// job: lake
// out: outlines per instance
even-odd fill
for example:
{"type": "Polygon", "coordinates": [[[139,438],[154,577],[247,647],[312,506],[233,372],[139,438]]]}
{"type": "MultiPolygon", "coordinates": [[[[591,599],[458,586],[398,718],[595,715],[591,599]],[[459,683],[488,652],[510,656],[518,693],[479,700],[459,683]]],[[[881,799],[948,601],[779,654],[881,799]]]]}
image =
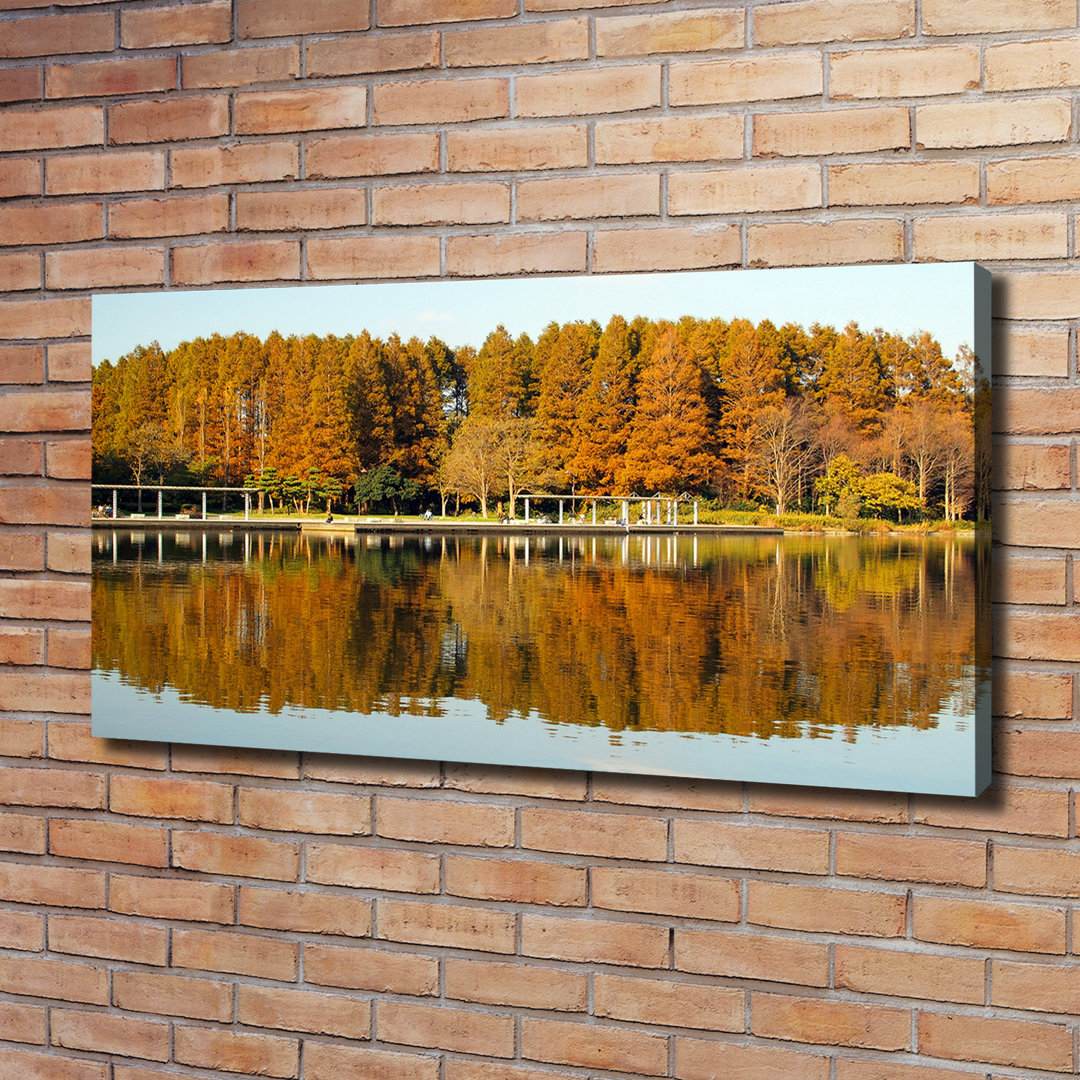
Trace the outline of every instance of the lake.
{"type": "Polygon", "coordinates": [[[102,736],[457,761],[973,795],[988,776],[989,670],[984,638],[990,543],[970,537],[850,537],[594,532],[575,527],[562,534],[453,535],[161,529],[140,526],[96,529],[93,535],[93,730],[102,736]]]}

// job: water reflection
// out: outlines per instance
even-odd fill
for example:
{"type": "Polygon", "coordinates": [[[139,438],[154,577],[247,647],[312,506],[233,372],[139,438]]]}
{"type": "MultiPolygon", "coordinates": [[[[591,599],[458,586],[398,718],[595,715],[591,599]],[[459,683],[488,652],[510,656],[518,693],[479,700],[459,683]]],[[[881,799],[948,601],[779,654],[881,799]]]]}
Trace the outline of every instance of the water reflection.
{"type": "Polygon", "coordinates": [[[763,739],[827,736],[853,742],[859,730],[933,729],[942,711],[974,713],[976,581],[985,581],[986,546],[962,539],[635,535],[455,536],[123,531],[94,532],[93,668],[149,692],[176,691],[182,701],[243,714],[302,709],[451,719],[454,703],[475,702],[491,723],[532,716],[563,732],[573,725],[607,731],[611,743],[645,732],[747,736],[763,739]]]}

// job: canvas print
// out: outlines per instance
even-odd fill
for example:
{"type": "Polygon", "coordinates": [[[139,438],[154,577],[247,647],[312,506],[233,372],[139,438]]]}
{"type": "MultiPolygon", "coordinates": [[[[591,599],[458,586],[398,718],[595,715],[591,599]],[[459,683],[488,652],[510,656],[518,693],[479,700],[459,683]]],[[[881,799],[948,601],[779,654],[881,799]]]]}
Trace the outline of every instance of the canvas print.
{"type": "Polygon", "coordinates": [[[101,737],[975,796],[989,781],[989,274],[971,263],[912,266],[591,276],[112,294],[93,298],[93,733],[101,737]]]}

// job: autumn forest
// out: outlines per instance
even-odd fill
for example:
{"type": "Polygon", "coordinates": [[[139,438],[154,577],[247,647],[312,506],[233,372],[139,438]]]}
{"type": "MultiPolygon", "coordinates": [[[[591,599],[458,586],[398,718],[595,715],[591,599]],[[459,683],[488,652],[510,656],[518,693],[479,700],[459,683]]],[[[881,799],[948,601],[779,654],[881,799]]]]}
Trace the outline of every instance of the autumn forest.
{"type": "Polygon", "coordinates": [[[976,389],[978,360],[965,348],[949,359],[928,332],[905,336],[876,329],[691,318],[672,322],[614,316],[609,322],[551,322],[535,340],[497,326],[479,348],[372,334],[261,338],[245,333],[194,338],[166,351],[155,342],[98,365],[93,372],[93,482],[246,487],[258,492],[260,509],[302,512],[322,509],[478,511],[486,517],[498,507],[514,517],[521,494],[632,495],[689,493],[727,507],[907,521],[981,519],[989,513],[989,443],[983,436],[988,402],[976,389]]]}

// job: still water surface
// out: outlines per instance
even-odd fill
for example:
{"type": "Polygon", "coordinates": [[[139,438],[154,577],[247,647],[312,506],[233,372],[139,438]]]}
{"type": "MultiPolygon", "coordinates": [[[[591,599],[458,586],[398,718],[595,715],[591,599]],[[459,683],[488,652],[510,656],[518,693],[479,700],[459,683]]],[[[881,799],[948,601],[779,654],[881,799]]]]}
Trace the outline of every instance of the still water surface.
{"type": "Polygon", "coordinates": [[[985,580],[986,545],[967,539],[604,534],[452,536],[269,532],[188,532],[118,529],[94,533],[93,599],[94,731],[104,735],[392,756],[970,794],[975,780],[976,688],[987,675],[976,663],[976,608],[985,580]]]}

